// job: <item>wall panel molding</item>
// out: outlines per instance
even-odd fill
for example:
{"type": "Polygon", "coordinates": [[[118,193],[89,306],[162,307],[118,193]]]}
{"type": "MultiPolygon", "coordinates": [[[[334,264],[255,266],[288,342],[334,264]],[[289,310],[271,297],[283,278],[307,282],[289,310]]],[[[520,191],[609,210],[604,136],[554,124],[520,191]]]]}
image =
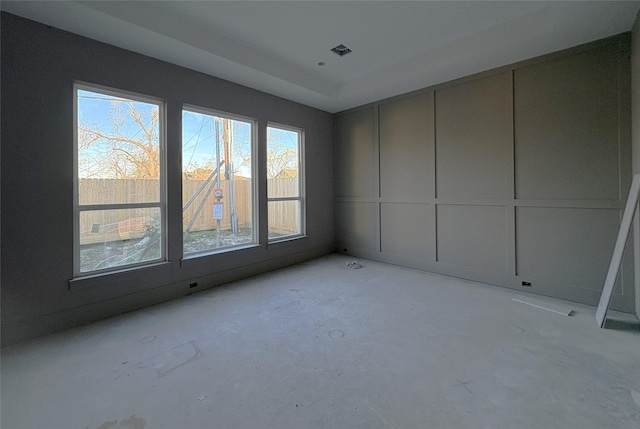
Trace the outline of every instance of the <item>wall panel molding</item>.
{"type": "MultiPolygon", "coordinates": [[[[623,206],[621,195],[627,195],[631,172],[629,33],[609,38],[395,97],[335,115],[337,123],[347,120],[352,112],[379,111],[370,121],[380,139],[371,138],[367,150],[379,150],[378,172],[367,171],[357,179],[377,177],[378,196],[351,198],[338,194],[337,203],[351,201],[378,205],[377,220],[375,213],[351,219],[336,215],[336,225],[378,222],[374,230],[381,249],[350,247],[347,239],[336,249],[340,252],[592,305],[596,306],[623,206]]],[[[612,303],[614,310],[634,312],[633,267],[630,250],[626,252],[612,303]]],[[[349,147],[353,142],[343,141],[344,133],[336,135],[335,145],[349,147]]],[[[343,174],[356,174],[364,168],[359,167],[343,174]]]]}

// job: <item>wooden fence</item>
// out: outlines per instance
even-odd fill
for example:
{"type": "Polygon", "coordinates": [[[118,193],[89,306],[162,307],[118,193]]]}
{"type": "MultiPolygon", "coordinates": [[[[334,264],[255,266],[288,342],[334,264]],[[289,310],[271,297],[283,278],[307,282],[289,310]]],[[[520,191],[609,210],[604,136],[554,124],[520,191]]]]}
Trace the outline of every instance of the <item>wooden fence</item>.
{"type": "MultiPolygon", "coordinates": [[[[80,222],[81,244],[104,242],[141,237],[156,224],[157,210],[151,209],[131,210],[89,211],[82,212],[80,222]]],[[[159,197],[159,189],[157,180],[139,179],[79,179],[80,205],[101,204],[132,203],[146,201],[157,201],[159,197]]],[[[207,195],[211,184],[207,184],[204,189],[183,213],[183,231],[195,215],[191,231],[199,231],[216,229],[216,222],[213,218],[213,204],[216,200],[212,192],[207,195]],[[202,203],[202,209],[197,210],[202,203]]],[[[297,202],[276,203],[271,202],[268,211],[270,229],[275,233],[296,233],[298,226],[297,202]]],[[[252,210],[251,203],[251,180],[234,180],[236,213],[239,228],[250,227],[252,210]]],[[[270,195],[288,196],[297,195],[298,180],[294,178],[281,178],[268,180],[270,195]]],[[[230,181],[221,180],[223,211],[221,230],[231,230],[230,181]]],[[[183,180],[183,208],[193,195],[205,182],[204,180],[183,180]]]]}
{"type": "MultiPolygon", "coordinates": [[[[204,189],[189,207],[183,213],[183,230],[195,215],[196,219],[190,231],[212,230],[216,228],[216,220],[213,219],[213,204],[216,200],[212,191],[208,196],[206,195],[210,188],[210,185],[206,185],[204,189]],[[197,209],[200,205],[205,197],[207,197],[199,213],[196,216],[197,209]]],[[[238,226],[241,228],[250,226],[251,218],[251,180],[234,180],[236,214],[238,221],[238,226]]],[[[230,230],[231,228],[230,182],[222,179],[220,188],[222,189],[223,197],[221,201],[223,204],[223,218],[221,222],[221,230],[230,230]]],[[[183,208],[193,195],[205,182],[204,180],[183,180],[183,208]]]]}

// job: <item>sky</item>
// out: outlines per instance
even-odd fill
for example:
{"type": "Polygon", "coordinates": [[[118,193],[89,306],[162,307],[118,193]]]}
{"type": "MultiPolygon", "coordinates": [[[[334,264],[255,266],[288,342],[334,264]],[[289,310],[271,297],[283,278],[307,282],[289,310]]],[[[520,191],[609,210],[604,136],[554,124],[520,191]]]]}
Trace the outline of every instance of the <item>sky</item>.
{"type": "MultiPolygon", "coordinates": [[[[182,156],[183,170],[187,171],[210,164],[215,164],[216,158],[215,114],[205,114],[185,109],[183,113],[182,130],[182,156]]],[[[78,89],[78,121],[100,129],[104,134],[111,134],[114,128],[114,101],[122,100],[131,101],[111,95],[78,89]]],[[[246,159],[251,153],[252,123],[232,119],[232,125],[234,144],[234,162],[236,166],[236,174],[245,177],[251,177],[251,165],[246,159]]],[[[102,153],[108,152],[107,145],[98,143],[87,149],[83,149],[79,152],[80,178],[89,176],[107,178],[114,173],[102,172],[97,174],[85,169],[83,161],[89,158],[100,159],[102,153]]],[[[297,149],[297,133],[269,126],[268,133],[269,143],[274,142],[291,149],[297,149]]],[[[121,132],[128,137],[139,137],[142,128],[127,114],[121,116],[125,119],[120,128],[121,132]]],[[[157,104],[138,101],[133,101],[134,107],[142,116],[144,122],[149,123],[152,110],[158,108],[157,104]]],[[[223,159],[222,130],[221,122],[218,127],[220,146],[220,158],[223,159]]],[[[159,131],[159,126],[156,126],[156,135],[159,131]]],[[[94,166],[100,162],[93,161],[94,166]]]]}
{"type": "MultiPolygon", "coordinates": [[[[209,163],[215,165],[216,161],[216,140],[219,142],[220,160],[224,158],[224,150],[222,136],[222,122],[217,125],[218,139],[216,139],[216,129],[215,123],[216,116],[204,114],[187,110],[183,110],[182,134],[183,138],[183,171],[189,171],[198,166],[203,166],[209,163]]],[[[231,125],[233,137],[235,156],[236,174],[246,177],[251,177],[251,165],[242,159],[243,155],[247,158],[251,153],[251,130],[252,124],[243,121],[231,120],[231,125]]]]}
{"type": "MultiPolygon", "coordinates": [[[[132,101],[114,96],[79,89],[77,93],[77,116],[78,126],[85,125],[92,129],[95,129],[106,135],[114,135],[115,122],[119,116],[123,120],[119,127],[122,135],[133,139],[141,137],[142,128],[127,114],[128,108],[123,105],[119,105],[123,109],[121,115],[116,114],[117,101],[132,101]]],[[[109,146],[103,141],[97,141],[89,147],[80,149],[78,155],[80,177],[115,178],[114,170],[104,167],[110,163],[104,159],[109,153],[109,146]]],[[[158,105],[144,102],[133,101],[133,106],[141,116],[143,122],[148,126],[151,122],[151,114],[153,110],[158,108],[158,105]]],[[[159,134],[159,125],[155,126],[155,135],[159,134]]]]}

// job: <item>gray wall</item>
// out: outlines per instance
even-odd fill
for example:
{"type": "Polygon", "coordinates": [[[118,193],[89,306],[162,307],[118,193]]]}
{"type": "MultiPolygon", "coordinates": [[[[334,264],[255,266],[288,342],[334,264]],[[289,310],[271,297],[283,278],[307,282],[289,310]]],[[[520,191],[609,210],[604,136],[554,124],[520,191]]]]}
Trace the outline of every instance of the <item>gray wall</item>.
{"type": "MultiPolygon", "coordinates": [[[[636,18],[632,31],[632,56],[631,60],[632,66],[632,130],[633,154],[633,173],[636,174],[640,173],[640,11],[636,18]]],[[[636,233],[634,243],[635,241],[636,306],[636,313],[640,319],[640,234],[636,233]]]]}
{"type": "Polygon", "coordinates": [[[2,12],[2,121],[1,126],[2,218],[1,222],[2,268],[2,344],[6,345],[192,292],[188,283],[198,280],[201,289],[323,255],[333,250],[333,224],[326,221],[333,216],[333,190],[329,184],[333,175],[333,118],[330,114],[228,82],[68,33],[2,12]],[[69,284],[73,271],[73,80],[84,81],[162,98],[167,101],[168,131],[168,264],[99,277],[69,284]],[[266,246],[266,167],[260,163],[259,179],[260,247],[181,261],[182,232],[181,195],[181,110],[183,102],[257,119],[259,128],[259,154],[264,157],[267,120],[304,129],[306,138],[307,238],[266,246]]]}
{"type": "Polygon", "coordinates": [[[632,130],[633,152],[633,173],[636,174],[640,173],[640,12],[639,12],[634,24],[632,31],[632,53],[631,57],[632,79],[632,130]]]}
{"type": "MultiPolygon", "coordinates": [[[[336,115],[335,130],[336,247],[339,252],[595,305],[605,279],[631,177],[629,34],[611,38],[353,109],[336,115]],[[522,286],[522,282],[531,282],[531,287],[522,286]]],[[[634,312],[634,289],[632,251],[627,251],[611,307],[626,312],[634,312]]]]}

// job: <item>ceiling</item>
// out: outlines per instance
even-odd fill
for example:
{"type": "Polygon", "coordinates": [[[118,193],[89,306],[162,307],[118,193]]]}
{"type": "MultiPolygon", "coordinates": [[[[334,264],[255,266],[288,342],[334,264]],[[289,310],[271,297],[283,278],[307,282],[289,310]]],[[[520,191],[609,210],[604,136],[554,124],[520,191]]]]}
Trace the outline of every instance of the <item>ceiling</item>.
{"type": "Polygon", "coordinates": [[[631,30],[634,20],[640,9],[640,1],[551,1],[408,1],[134,1],[1,1],[2,10],[59,28],[331,112],[342,110],[500,66],[631,30]],[[340,43],[354,51],[342,58],[329,50],[340,43]]]}

